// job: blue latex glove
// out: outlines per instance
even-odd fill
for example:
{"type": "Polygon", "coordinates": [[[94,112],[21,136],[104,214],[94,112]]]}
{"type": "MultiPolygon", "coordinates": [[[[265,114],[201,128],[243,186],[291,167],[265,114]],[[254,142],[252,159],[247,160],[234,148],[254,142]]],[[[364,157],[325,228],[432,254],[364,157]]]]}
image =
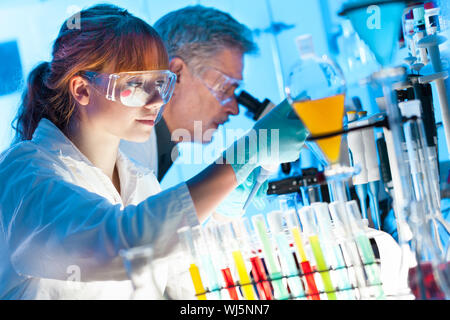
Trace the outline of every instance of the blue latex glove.
{"type": "Polygon", "coordinates": [[[231,165],[236,175],[238,185],[242,184],[247,178],[253,170],[263,164],[268,164],[292,162],[299,158],[300,151],[306,139],[308,132],[299,119],[288,102],[285,100],[254,124],[253,129],[239,139],[233,144],[222,154],[227,163],[231,165]],[[275,150],[274,154],[271,154],[271,150],[275,150]],[[275,133],[271,131],[274,129],[275,133]]]}
{"type": "MultiPolygon", "coordinates": [[[[257,177],[260,171],[260,166],[259,168],[254,169],[244,182],[231,192],[220,204],[216,209],[216,213],[229,218],[233,218],[241,216],[243,207],[253,187],[256,182],[257,177]]],[[[266,180],[259,189],[252,201],[252,204],[259,210],[264,210],[266,203],[266,199],[268,187],[268,181],[266,180]]]]}

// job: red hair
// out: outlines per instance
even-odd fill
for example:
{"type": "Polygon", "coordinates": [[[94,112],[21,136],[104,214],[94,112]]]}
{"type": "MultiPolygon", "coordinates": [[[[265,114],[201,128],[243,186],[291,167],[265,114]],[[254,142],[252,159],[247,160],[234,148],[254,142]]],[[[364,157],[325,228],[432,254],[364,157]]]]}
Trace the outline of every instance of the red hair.
{"type": "Polygon", "coordinates": [[[127,11],[115,5],[97,5],[81,11],[75,18],[79,18],[79,28],[69,28],[69,19],[63,24],[53,46],[52,62],[43,62],[30,72],[27,82],[27,86],[22,97],[22,102],[15,120],[16,141],[30,140],[40,120],[46,118],[53,122],[62,132],[67,133],[69,122],[76,108],[76,104],[69,90],[69,83],[72,77],[77,75],[80,71],[87,70],[103,72],[111,72],[159,70],[168,68],[168,55],[162,40],[156,31],[148,24],[141,19],[134,16],[127,11]]]}

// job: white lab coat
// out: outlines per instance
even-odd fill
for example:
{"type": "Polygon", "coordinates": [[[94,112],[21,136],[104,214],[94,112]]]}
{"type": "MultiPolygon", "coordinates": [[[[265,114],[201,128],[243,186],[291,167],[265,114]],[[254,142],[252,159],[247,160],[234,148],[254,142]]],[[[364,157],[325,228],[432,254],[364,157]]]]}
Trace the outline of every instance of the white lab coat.
{"type": "MultiPolygon", "coordinates": [[[[185,226],[194,226],[199,224],[187,186],[183,183],[162,192],[153,173],[135,165],[119,152],[117,163],[121,186],[121,197],[114,187],[110,179],[90,162],[52,122],[42,119],[31,140],[17,144],[0,155],[0,267],[0,299],[129,299],[131,292],[131,286],[119,255],[119,250],[142,245],[152,244],[156,258],[162,258],[178,249],[177,230],[185,226]]],[[[162,290],[167,284],[167,268],[162,262],[157,271],[158,285],[162,290]]]]}

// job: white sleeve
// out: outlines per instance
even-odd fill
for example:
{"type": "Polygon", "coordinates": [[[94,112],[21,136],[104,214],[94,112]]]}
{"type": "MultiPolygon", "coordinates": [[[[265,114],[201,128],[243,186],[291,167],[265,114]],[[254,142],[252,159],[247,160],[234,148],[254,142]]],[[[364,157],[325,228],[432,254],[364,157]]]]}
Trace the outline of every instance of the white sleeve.
{"type": "Polygon", "coordinates": [[[12,265],[19,274],[43,278],[66,280],[68,268],[79,268],[82,281],[123,280],[127,279],[119,253],[121,249],[148,244],[154,245],[155,257],[161,257],[171,252],[178,242],[176,230],[184,226],[194,226],[199,224],[193,202],[188,189],[184,183],[146,199],[137,206],[131,205],[121,209],[119,205],[113,205],[104,198],[81,187],[65,181],[55,173],[54,162],[49,164],[47,158],[33,155],[39,150],[34,150],[32,156],[8,157],[0,160],[0,231],[4,233],[7,241],[12,265]]]}

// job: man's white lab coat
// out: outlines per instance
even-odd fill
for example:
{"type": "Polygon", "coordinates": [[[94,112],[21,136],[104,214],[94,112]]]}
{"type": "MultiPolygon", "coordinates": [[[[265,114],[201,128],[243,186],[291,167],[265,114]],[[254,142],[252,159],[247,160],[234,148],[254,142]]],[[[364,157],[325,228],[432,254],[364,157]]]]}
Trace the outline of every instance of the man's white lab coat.
{"type": "MultiPolygon", "coordinates": [[[[119,250],[149,244],[153,246],[155,258],[162,258],[178,249],[177,229],[186,226],[194,226],[199,224],[187,186],[183,183],[162,192],[157,180],[151,171],[137,166],[119,152],[117,163],[121,186],[120,196],[109,178],[89,161],[53,123],[46,119],[42,119],[31,140],[14,145],[0,155],[0,257],[0,299],[129,299],[132,289],[119,254],[119,250]],[[79,281],[73,281],[74,271],[79,271],[79,281]]],[[[162,262],[158,272],[159,287],[163,289],[167,282],[167,268],[162,262]]]]}

